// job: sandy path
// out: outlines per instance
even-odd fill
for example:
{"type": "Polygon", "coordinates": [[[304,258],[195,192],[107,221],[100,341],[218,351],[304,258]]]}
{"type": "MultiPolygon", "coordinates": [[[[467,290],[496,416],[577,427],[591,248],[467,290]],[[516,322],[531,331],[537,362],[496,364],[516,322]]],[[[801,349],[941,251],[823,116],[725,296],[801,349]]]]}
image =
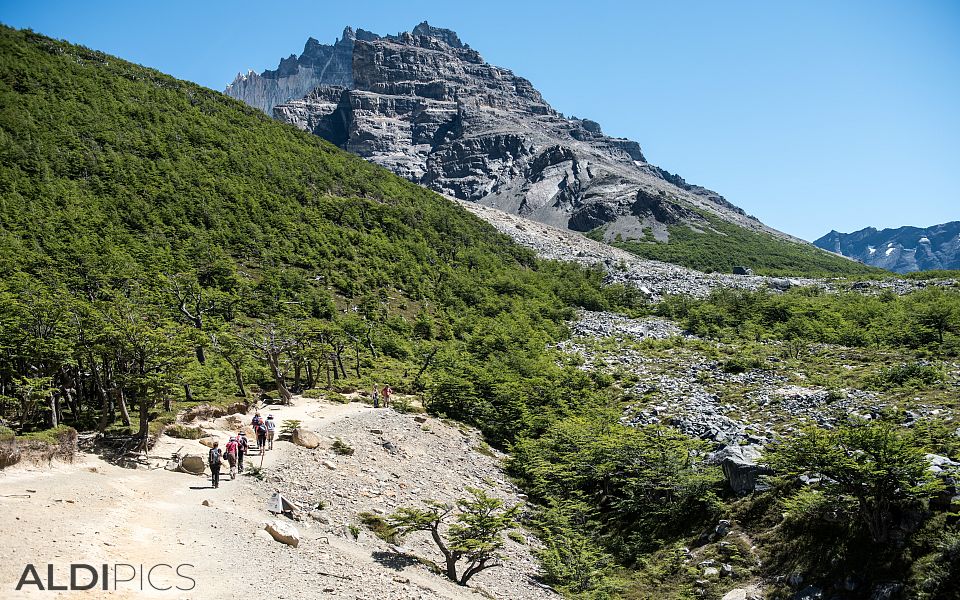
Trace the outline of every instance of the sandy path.
{"type": "MultiPolygon", "coordinates": [[[[68,582],[70,563],[140,565],[191,564],[180,572],[196,579],[196,587],[189,591],[156,591],[146,582],[120,582],[109,597],[206,598],[233,597],[243,587],[256,588],[248,573],[264,570],[252,552],[257,524],[271,517],[263,508],[272,490],[253,478],[240,476],[234,481],[222,475],[220,489],[211,489],[209,479],[161,470],[133,470],[116,467],[91,454],[82,454],[74,464],[56,464],[52,467],[17,467],[0,473],[0,513],[5,518],[0,537],[7,559],[0,562],[0,598],[101,597],[106,593],[101,589],[84,592],[41,592],[33,585],[14,591],[27,563],[35,564],[46,586],[46,564],[54,564],[57,586],[68,582]],[[247,567],[238,573],[231,564],[247,567]],[[208,499],[213,506],[201,506],[208,499]]],[[[320,432],[327,424],[368,409],[359,403],[333,405],[301,398],[296,406],[269,408],[278,420],[295,419],[320,432]]],[[[183,445],[184,451],[205,455],[207,449],[197,442],[162,437],[150,456],[166,457],[183,445]]],[[[176,576],[173,570],[162,566],[155,569],[151,578],[160,588],[169,585],[191,587],[191,580],[176,576]]],[[[262,463],[266,472],[291,445],[277,442],[274,452],[267,452],[262,463]]],[[[130,577],[130,567],[120,567],[119,579],[130,577]]],[[[247,463],[259,464],[260,456],[249,456],[247,463]]],[[[220,430],[224,443],[230,432],[220,430]]],[[[80,581],[89,580],[85,572],[80,581]]]]}

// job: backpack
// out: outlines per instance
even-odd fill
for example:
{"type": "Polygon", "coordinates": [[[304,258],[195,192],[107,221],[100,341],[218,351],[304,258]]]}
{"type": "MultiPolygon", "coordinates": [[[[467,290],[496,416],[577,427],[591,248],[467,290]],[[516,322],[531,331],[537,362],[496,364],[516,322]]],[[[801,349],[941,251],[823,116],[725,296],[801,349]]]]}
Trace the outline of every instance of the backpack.
{"type": "Polygon", "coordinates": [[[252,418],[251,424],[255,427],[256,427],[261,423],[262,419],[262,418],[256,415],[252,418]]]}
{"type": "Polygon", "coordinates": [[[246,452],[248,448],[248,441],[245,435],[238,438],[238,449],[243,452],[246,452]]]}
{"type": "Polygon", "coordinates": [[[275,430],[276,426],[276,422],[272,419],[268,419],[266,422],[266,426],[268,430],[275,430]]]}
{"type": "Polygon", "coordinates": [[[267,429],[265,425],[261,422],[256,427],[256,431],[259,437],[261,435],[266,435],[267,429]]]}
{"type": "Polygon", "coordinates": [[[221,461],[221,450],[218,448],[212,448],[209,452],[209,465],[219,465],[221,461]]]}

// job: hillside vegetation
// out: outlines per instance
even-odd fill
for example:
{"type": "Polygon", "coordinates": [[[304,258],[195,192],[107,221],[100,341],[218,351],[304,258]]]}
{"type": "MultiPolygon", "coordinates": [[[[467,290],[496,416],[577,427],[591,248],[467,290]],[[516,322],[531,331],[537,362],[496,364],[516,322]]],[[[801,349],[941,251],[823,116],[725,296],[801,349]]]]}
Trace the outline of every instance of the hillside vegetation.
{"type": "Polygon", "coordinates": [[[702,337],[611,343],[609,363],[592,367],[557,348],[579,308],[639,315],[649,311],[635,289],[604,285],[602,272],[540,260],[455,204],[225,96],[98,52],[23,31],[1,28],[0,44],[0,441],[60,439],[66,426],[102,432],[130,447],[145,447],[180,411],[201,404],[244,405],[264,397],[283,403],[295,393],[332,398],[380,383],[418,396],[427,411],[478,427],[491,445],[510,451],[509,470],[532,500],[523,524],[540,537],[544,580],[568,596],[586,598],[719,597],[730,588],[766,577],[780,594],[793,570],[832,590],[843,576],[857,577],[857,594],[867,598],[876,585],[895,577],[907,592],[934,599],[956,587],[957,520],[930,502],[945,489],[927,470],[925,451],[957,456],[958,445],[946,419],[907,431],[900,413],[842,423],[828,433],[787,422],[783,441],[768,453],[778,472],[767,490],[738,499],[707,454],[717,446],[661,424],[629,426],[622,417],[640,394],[660,402],[657,390],[637,391],[637,374],[614,366],[640,351],[639,364],[669,369],[678,377],[721,380],[715,372],[682,361],[701,353],[731,373],[747,371],[761,379],[769,368],[793,384],[822,377],[824,387],[863,386],[954,406],[960,306],[956,290],[870,298],[798,290],[785,294],[719,292],[705,300],[669,299],[658,310],[702,337]],[[701,558],[732,566],[734,572],[705,579],[701,558]],[[800,485],[798,475],[818,470],[833,475],[822,485],[800,485]],[[718,519],[738,521],[736,535],[718,541],[718,519]],[[845,356],[849,347],[863,351],[865,366],[845,356]],[[888,372],[875,367],[891,357],[898,359],[888,372]]]}
{"type": "MultiPolygon", "coordinates": [[[[669,226],[669,239],[665,242],[641,240],[613,240],[611,244],[642,257],[672,263],[707,272],[731,273],[734,266],[746,266],[758,274],[774,276],[806,276],[811,277],[879,275],[886,271],[832,254],[810,245],[788,241],[733,225],[703,211],[697,211],[710,226],[697,230],[683,224],[669,226]]],[[[591,233],[595,240],[602,232],[591,233]]]]}

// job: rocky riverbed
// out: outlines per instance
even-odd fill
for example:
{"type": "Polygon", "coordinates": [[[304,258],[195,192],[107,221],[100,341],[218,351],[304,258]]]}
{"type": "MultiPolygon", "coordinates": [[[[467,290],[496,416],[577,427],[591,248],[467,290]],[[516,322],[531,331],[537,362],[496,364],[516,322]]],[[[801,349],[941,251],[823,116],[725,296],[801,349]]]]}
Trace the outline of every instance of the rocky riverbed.
{"type": "MultiPolygon", "coordinates": [[[[687,435],[714,442],[718,448],[728,445],[766,444],[781,434],[791,432],[804,425],[830,427],[852,415],[874,420],[891,405],[880,393],[861,389],[830,389],[797,383],[798,375],[784,368],[779,359],[769,356],[763,368],[747,368],[741,372],[729,372],[721,360],[704,355],[695,344],[708,348],[711,343],[683,333],[673,322],[658,318],[631,319],[618,314],[583,311],[571,326],[574,337],[558,345],[562,351],[580,358],[583,370],[599,369],[621,378],[620,387],[637,400],[625,410],[623,422],[632,425],[661,423],[675,427],[687,435]],[[644,345],[644,341],[681,339],[675,348],[644,345]],[[684,345],[682,339],[695,343],[684,345]]],[[[949,417],[949,411],[932,404],[919,402],[907,412],[905,424],[930,416],[949,417]]]]}

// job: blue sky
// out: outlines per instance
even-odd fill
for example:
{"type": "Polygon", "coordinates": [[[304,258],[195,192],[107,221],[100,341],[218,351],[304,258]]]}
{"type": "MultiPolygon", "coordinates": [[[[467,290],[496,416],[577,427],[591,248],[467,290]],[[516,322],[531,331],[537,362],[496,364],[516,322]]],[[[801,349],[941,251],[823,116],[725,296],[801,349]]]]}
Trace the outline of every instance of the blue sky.
{"type": "Polygon", "coordinates": [[[454,29],[489,61],[529,78],[558,111],[599,121],[605,132],[638,140],[650,161],[718,192],[771,226],[811,240],[833,229],[849,231],[865,227],[923,226],[960,219],[960,1],[943,1],[670,2],[421,2],[415,1],[311,2],[295,0],[280,2],[57,2],[0,0],[0,21],[99,49],[220,90],[241,70],[275,68],[281,57],[300,52],[308,35],[331,44],[346,24],[386,34],[410,29],[420,21],[454,29]]]}

